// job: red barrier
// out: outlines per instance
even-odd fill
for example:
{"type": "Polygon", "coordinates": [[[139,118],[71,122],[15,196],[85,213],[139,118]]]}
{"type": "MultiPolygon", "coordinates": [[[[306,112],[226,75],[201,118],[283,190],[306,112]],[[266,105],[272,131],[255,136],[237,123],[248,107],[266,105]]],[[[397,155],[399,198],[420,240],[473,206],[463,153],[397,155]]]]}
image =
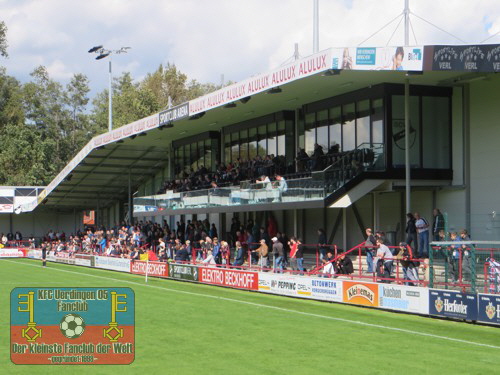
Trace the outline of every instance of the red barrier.
{"type": "Polygon", "coordinates": [[[219,268],[200,267],[198,273],[200,282],[211,284],[226,286],[234,288],[254,290],[258,290],[258,272],[234,270],[219,268]]]}

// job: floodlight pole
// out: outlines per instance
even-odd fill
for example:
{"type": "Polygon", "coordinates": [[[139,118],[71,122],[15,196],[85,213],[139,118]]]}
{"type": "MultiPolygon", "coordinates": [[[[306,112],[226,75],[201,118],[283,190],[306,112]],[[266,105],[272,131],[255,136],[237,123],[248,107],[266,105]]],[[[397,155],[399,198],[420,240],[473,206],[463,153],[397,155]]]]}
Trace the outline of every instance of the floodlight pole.
{"type": "Polygon", "coordinates": [[[108,91],[109,101],[108,122],[108,132],[111,132],[113,128],[113,117],[112,112],[113,114],[112,105],[112,59],[110,54],[109,67],[109,87],[108,91]]]}

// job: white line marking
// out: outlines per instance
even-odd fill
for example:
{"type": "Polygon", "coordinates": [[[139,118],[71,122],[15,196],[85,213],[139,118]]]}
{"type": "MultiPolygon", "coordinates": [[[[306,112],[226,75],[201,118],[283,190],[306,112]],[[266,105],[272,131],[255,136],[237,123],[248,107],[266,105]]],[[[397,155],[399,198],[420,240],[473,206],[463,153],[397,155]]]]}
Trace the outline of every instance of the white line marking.
{"type": "MultiPolygon", "coordinates": [[[[342,322],[382,329],[428,337],[466,344],[490,348],[496,349],[500,349],[500,346],[498,346],[460,339],[405,329],[363,322],[362,321],[352,320],[310,313],[268,305],[235,299],[179,290],[161,287],[148,284],[144,284],[128,280],[123,280],[104,276],[89,274],[62,269],[57,268],[47,267],[47,269],[81,275],[127,283],[137,285],[143,287],[148,287],[158,289],[165,291],[221,300],[255,306],[302,315],[342,322]]],[[[40,267],[39,265],[31,264],[9,260],[4,261],[35,267],[40,267]]],[[[131,274],[123,273],[126,275],[133,275],[131,274]]]]}

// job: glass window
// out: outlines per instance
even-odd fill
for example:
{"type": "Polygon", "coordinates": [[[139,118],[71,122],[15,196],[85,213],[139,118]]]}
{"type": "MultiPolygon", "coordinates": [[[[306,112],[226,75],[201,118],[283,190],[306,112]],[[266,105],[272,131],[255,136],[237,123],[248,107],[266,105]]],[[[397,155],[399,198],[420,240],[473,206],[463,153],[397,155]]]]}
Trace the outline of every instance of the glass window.
{"type": "Polygon", "coordinates": [[[247,161],[248,159],[248,130],[243,130],[241,131],[240,132],[240,155],[241,161],[247,161]]]}
{"type": "Polygon", "coordinates": [[[328,151],[329,143],[329,138],[328,134],[329,128],[328,114],[328,110],[324,110],[317,112],[316,125],[317,123],[316,136],[317,140],[316,141],[323,149],[325,153],[328,151]]]}
{"type": "Polygon", "coordinates": [[[285,151],[285,121],[281,121],[278,123],[277,136],[277,155],[285,156],[286,152],[285,151]]]}
{"type": "Polygon", "coordinates": [[[342,144],[342,150],[345,151],[353,150],[355,147],[355,140],[356,136],[355,125],[355,107],[354,103],[350,103],[342,106],[343,115],[342,138],[343,139],[342,144]]]}
{"type": "Polygon", "coordinates": [[[358,101],[357,108],[357,117],[356,121],[357,133],[357,147],[362,146],[360,145],[369,146],[370,144],[370,105],[369,100],[358,101]]]}
{"type": "Polygon", "coordinates": [[[213,169],[212,160],[212,156],[211,143],[212,141],[208,139],[209,140],[205,140],[204,154],[204,164],[208,171],[212,171],[213,169]]]}
{"type": "Polygon", "coordinates": [[[267,144],[267,154],[269,155],[274,154],[276,157],[277,153],[277,147],[276,136],[277,128],[276,123],[269,123],[267,129],[268,133],[267,144]]]}
{"type": "Polygon", "coordinates": [[[372,143],[384,143],[384,116],[383,99],[377,99],[372,102],[372,143]]]}
{"type": "Polygon", "coordinates": [[[450,129],[449,106],[449,98],[443,97],[422,97],[422,119],[423,163],[423,167],[427,168],[446,169],[451,168],[450,157],[450,129]]]}
{"type": "Polygon", "coordinates": [[[239,133],[237,132],[235,132],[231,134],[231,161],[234,162],[238,159],[240,155],[239,152],[239,133]]]}
{"type": "Polygon", "coordinates": [[[252,128],[250,129],[249,130],[249,160],[254,159],[257,154],[257,130],[256,128],[252,128]]]}
{"type": "Polygon", "coordinates": [[[267,134],[266,125],[265,125],[258,127],[258,138],[257,153],[258,155],[263,157],[266,155],[267,151],[267,134]]]}
{"type": "Polygon", "coordinates": [[[224,162],[226,165],[230,163],[231,159],[231,147],[230,134],[226,134],[225,136],[224,149],[224,162]]]}
{"type": "Polygon", "coordinates": [[[335,107],[330,109],[330,113],[329,140],[329,149],[333,148],[332,152],[339,152],[341,149],[342,138],[341,129],[341,107],[335,107]]]}
{"type": "Polygon", "coordinates": [[[312,154],[314,150],[314,145],[316,142],[316,131],[315,124],[316,126],[315,120],[316,114],[314,113],[310,113],[305,115],[305,150],[308,155],[312,154]]]}
{"type": "MultiPolygon", "coordinates": [[[[393,166],[396,168],[405,168],[405,114],[404,95],[394,95],[392,98],[392,140],[393,166]]],[[[410,150],[410,164],[412,168],[416,168],[420,167],[420,129],[419,106],[419,97],[411,96],[409,105],[410,107],[410,132],[409,136],[410,150]]]]}

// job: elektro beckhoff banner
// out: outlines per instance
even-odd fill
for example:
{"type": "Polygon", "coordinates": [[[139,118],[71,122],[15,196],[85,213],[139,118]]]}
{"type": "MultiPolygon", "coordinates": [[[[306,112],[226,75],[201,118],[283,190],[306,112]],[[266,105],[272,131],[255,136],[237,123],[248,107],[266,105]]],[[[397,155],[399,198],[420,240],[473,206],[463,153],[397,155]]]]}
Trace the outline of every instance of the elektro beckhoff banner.
{"type": "Polygon", "coordinates": [[[133,290],[129,288],[56,288],[52,287],[40,288],[23,288],[14,288],[11,293],[11,360],[16,364],[127,364],[134,362],[135,350],[135,298],[133,290]]]}

